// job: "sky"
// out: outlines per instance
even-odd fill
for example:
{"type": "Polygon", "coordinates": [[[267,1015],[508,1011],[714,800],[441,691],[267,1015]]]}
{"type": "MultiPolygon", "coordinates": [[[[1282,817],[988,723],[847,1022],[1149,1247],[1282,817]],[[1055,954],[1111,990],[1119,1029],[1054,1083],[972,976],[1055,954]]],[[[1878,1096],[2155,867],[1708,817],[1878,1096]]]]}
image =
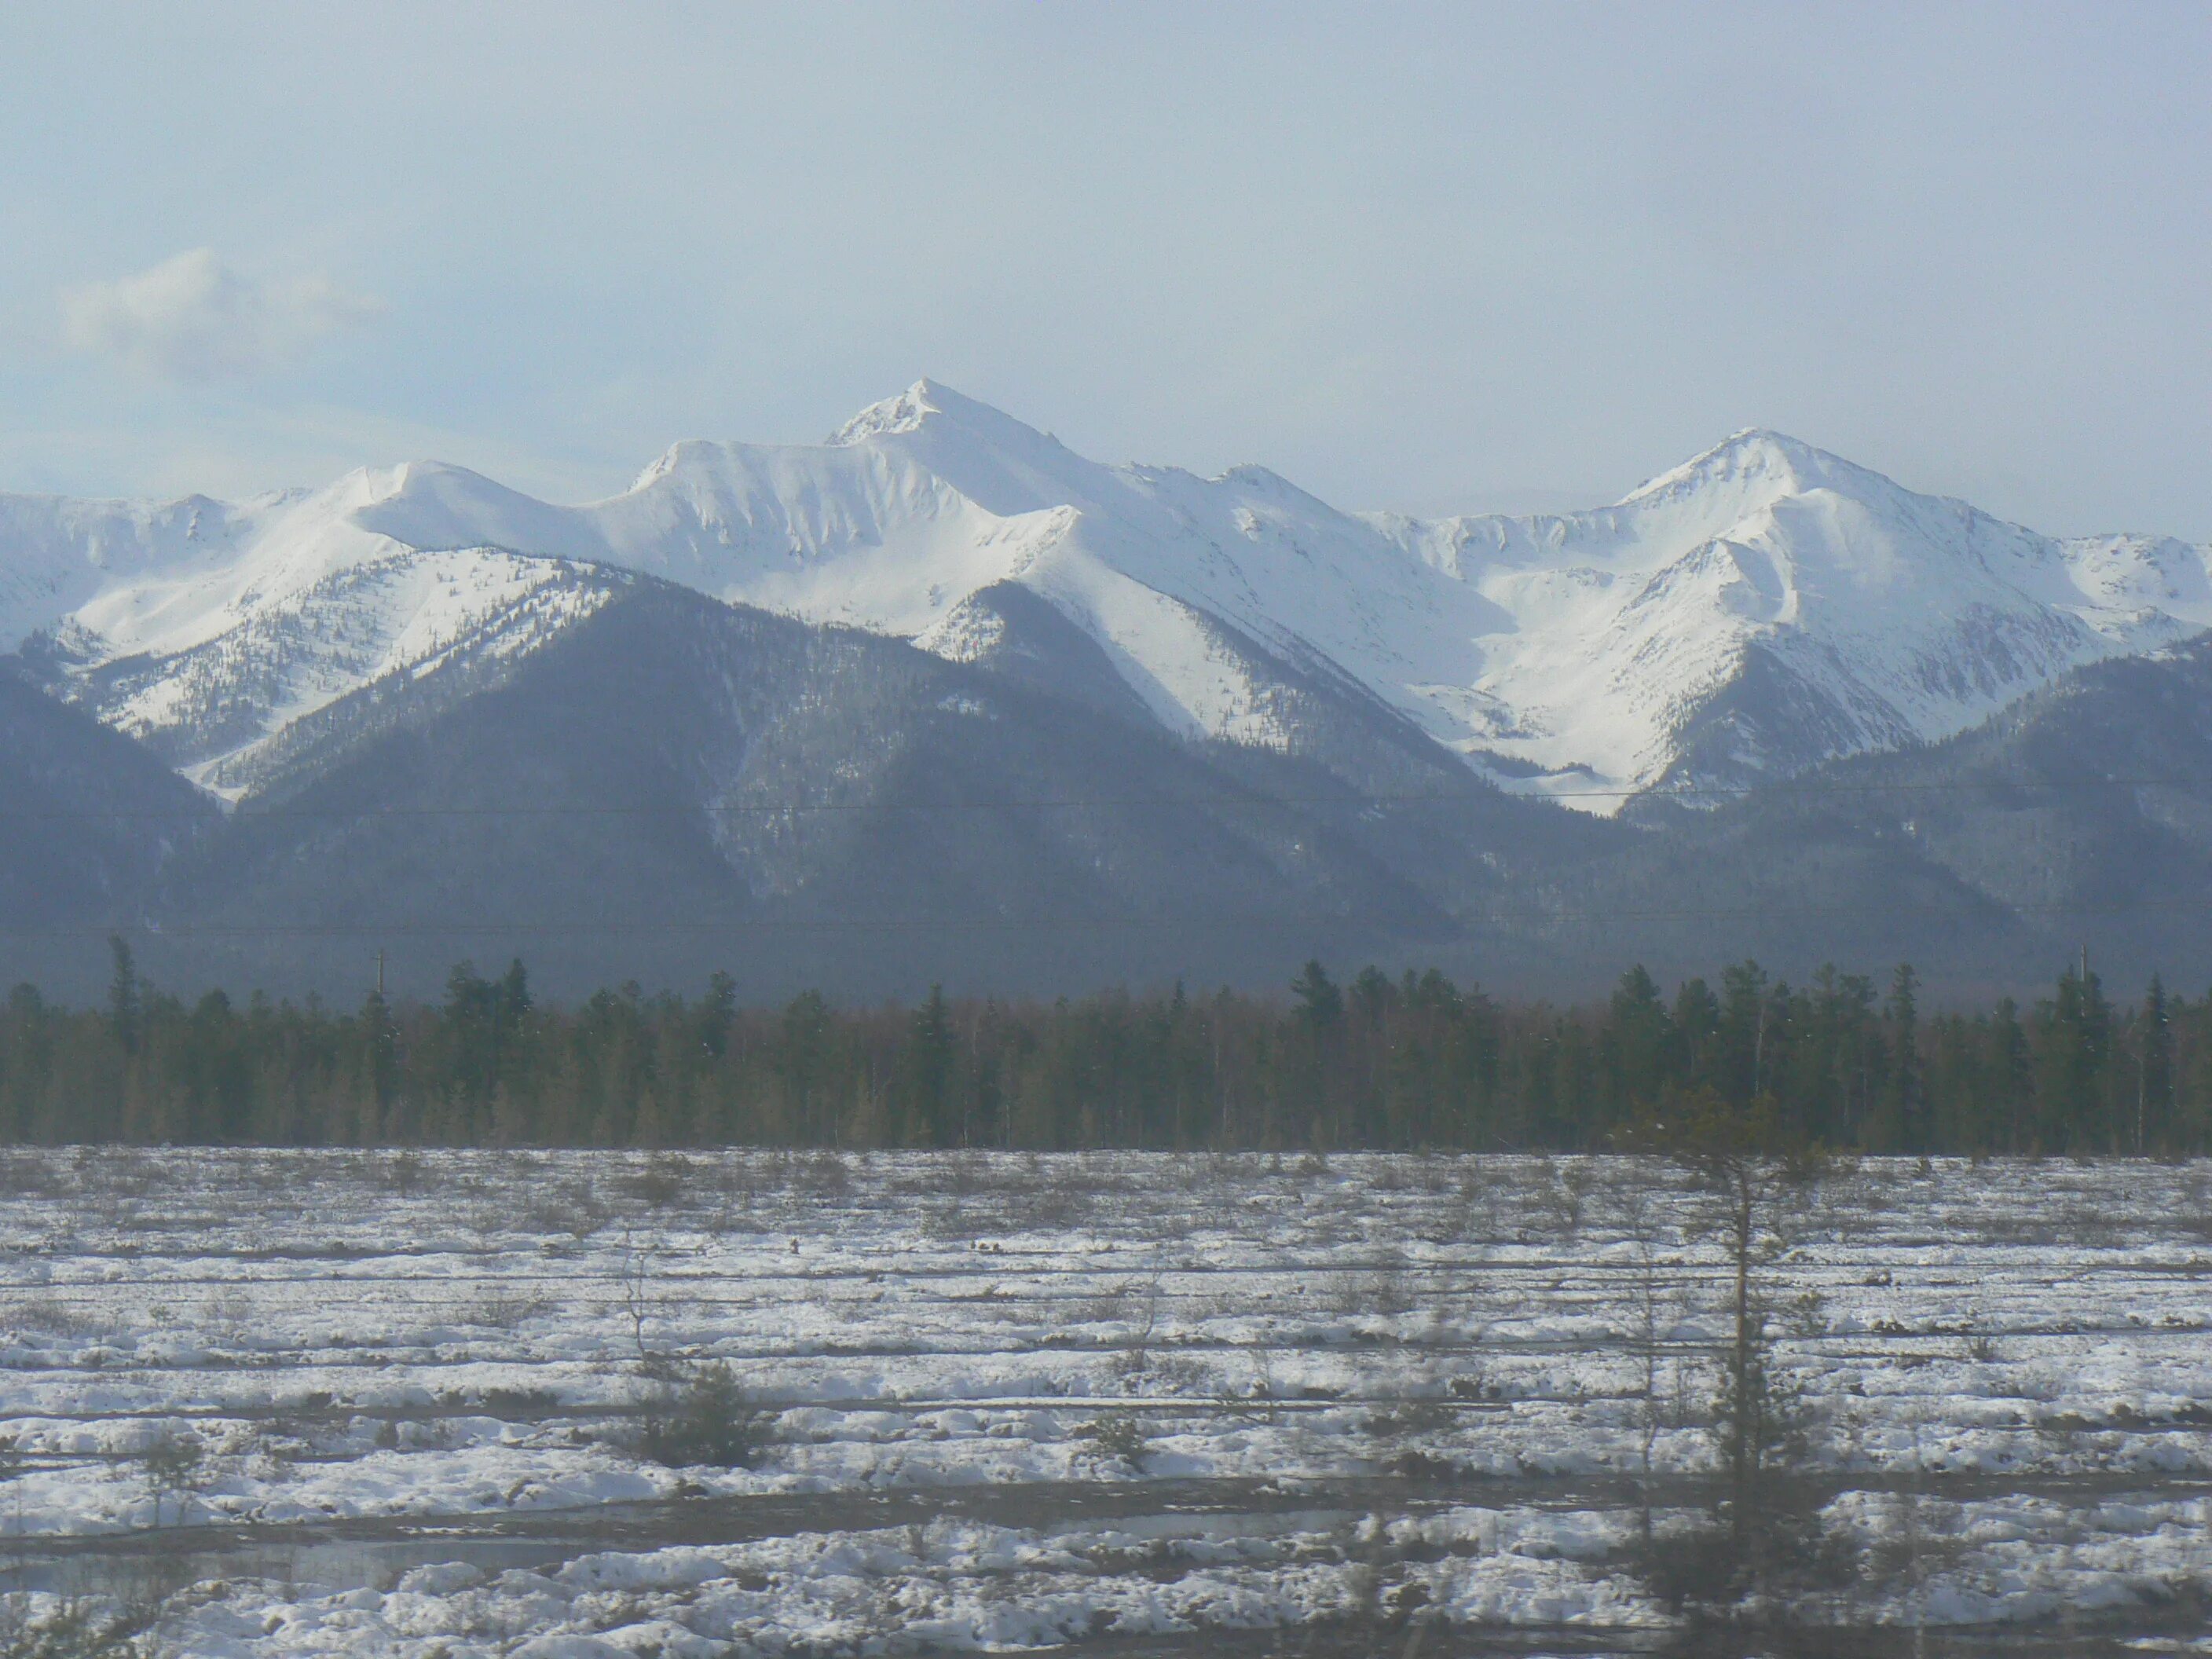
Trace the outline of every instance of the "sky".
{"type": "Polygon", "coordinates": [[[0,8],[0,490],[234,495],[421,456],[456,461],[556,500],[611,494],[680,437],[814,442],[859,408],[926,375],[1005,409],[1094,457],[1220,469],[1261,462],[1345,508],[1534,510],[1606,501],[1743,426],[1769,426],[2050,532],[2151,529],[2212,540],[2212,7],[2192,3],[1443,5],[599,5],[75,3],[0,8]]]}

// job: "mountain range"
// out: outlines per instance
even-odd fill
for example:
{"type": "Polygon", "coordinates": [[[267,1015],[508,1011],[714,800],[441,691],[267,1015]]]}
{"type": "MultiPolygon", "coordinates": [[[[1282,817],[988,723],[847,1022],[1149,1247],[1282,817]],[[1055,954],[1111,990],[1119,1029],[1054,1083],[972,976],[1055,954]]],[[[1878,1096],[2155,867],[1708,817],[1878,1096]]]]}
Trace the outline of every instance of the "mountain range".
{"type": "Polygon", "coordinates": [[[1172,468],[1097,464],[998,410],[927,381],[862,412],[817,447],[682,442],[608,501],[556,507],[438,463],[356,472],[319,491],[157,504],[0,495],[0,775],[17,781],[0,813],[0,966],[67,985],[93,975],[116,927],[173,978],[349,988],[379,948],[418,989],[456,957],[524,954],[560,986],[733,971],[754,995],[815,984],[849,995],[911,991],[932,979],[1013,993],[1168,976],[1267,981],[1309,952],[1424,962],[1566,993],[1610,975],[1630,951],[1690,969],[1754,949],[1789,969],[1911,954],[1956,980],[2002,983],[2089,933],[2136,965],[2212,974],[2212,954],[2140,906],[2203,875],[2212,840],[2188,745],[2212,701],[2199,635],[2212,624],[2212,549],[2150,536],[2049,538],[1769,432],[1743,431],[1606,507],[1577,514],[1428,520],[1340,511],[1256,466],[1206,478],[1172,468]]]}

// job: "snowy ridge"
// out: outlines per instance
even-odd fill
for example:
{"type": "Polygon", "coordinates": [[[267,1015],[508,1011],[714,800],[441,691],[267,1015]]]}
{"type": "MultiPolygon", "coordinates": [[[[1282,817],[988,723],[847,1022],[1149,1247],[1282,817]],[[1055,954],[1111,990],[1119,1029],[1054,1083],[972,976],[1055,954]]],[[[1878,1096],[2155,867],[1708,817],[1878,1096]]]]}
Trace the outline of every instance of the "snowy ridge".
{"type": "Polygon", "coordinates": [[[1419,521],[1377,516],[1376,526],[1437,568],[1474,586],[1514,616],[1516,628],[1485,640],[1485,670],[1471,685],[1440,684],[1432,693],[1469,724],[1469,749],[1489,749],[1565,773],[1579,764],[1613,785],[1783,775],[1832,756],[1951,736],[2072,666],[2107,655],[2143,652],[2212,625],[2207,549],[2141,537],[2063,542],[1990,518],[1965,502],[1914,495],[1877,474],[1777,434],[1748,430],[1641,487],[1613,507],[1572,515],[1419,521]],[[1781,666],[1827,715],[1825,743],[1799,751],[1739,744],[1735,765],[1676,772],[1700,717],[1740,676],[1754,650],[1781,666]]]}
{"type": "MultiPolygon", "coordinates": [[[[992,620],[969,601],[996,583],[1020,583],[1093,638],[1152,717],[1173,732],[1279,747],[1294,741],[1271,696],[1283,663],[1367,693],[1505,784],[1607,811],[1644,787],[1756,781],[1840,754],[1947,737],[2083,661],[2154,649],[2212,624],[2207,549],[2142,536],[2061,542],[1930,496],[1778,434],[1747,430],[1594,513],[1427,520],[1342,513],[1257,466],[1207,479],[1172,467],[1099,465],[998,410],[927,380],[862,411],[818,447],[679,442],[616,497],[576,507],[545,504],[464,469],[426,463],[354,473],[320,491],[230,507],[195,498],[164,507],[0,497],[0,647],[48,650],[110,723],[171,744],[179,764],[209,765],[383,672],[428,635],[475,626],[536,586],[610,565],[811,621],[861,626],[965,660],[988,649],[992,620]]],[[[541,644],[588,609],[544,607],[527,641],[541,644]]]]}
{"type": "Polygon", "coordinates": [[[170,653],[118,652],[112,641],[73,617],[36,659],[49,689],[149,746],[196,783],[234,798],[227,777],[243,774],[258,750],[291,723],[385,676],[434,672],[459,656],[497,659],[524,654],[592,613],[611,596],[611,586],[568,562],[487,549],[434,553],[403,548],[337,568],[303,588],[285,587],[257,602],[233,607],[222,630],[170,653]]]}

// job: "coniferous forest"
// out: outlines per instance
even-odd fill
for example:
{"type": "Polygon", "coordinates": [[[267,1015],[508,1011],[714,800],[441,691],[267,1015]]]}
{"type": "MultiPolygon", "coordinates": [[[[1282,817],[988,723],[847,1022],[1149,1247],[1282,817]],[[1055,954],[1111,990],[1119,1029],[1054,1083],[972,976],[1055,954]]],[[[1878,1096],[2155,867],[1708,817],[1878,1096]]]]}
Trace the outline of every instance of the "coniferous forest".
{"type": "Polygon", "coordinates": [[[1872,1153],[2184,1153],[2212,1145],[2212,996],[2191,1003],[2152,982],[2138,1001],[2116,1003],[2094,973],[2071,970],[2034,1005],[1927,1011],[1909,965],[1881,980],[1823,969],[1802,986],[1783,982],[1747,962],[1667,991],[1639,967],[1623,974],[1607,1001],[1580,1007],[1511,1003],[1431,972],[1391,976],[1371,966],[1342,980],[1311,962],[1275,998],[1175,989],[1040,1002],[928,999],[917,1006],[836,1007],[811,993],[774,1010],[741,1008],[722,975],[695,999],[623,986],[564,1008],[538,1003],[520,962],[494,977],[457,965],[438,1004],[389,1003],[373,994],[355,1011],[211,993],[188,1005],[145,983],[119,939],[105,1007],[64,1008],[18,985],[0,1013],[0,1133],[15,1141],[298,1145],[784,1146],[882,1147],[1603,1150],[1687,1103],[1765,1108],[1792,1139],[1872,1153]]]}

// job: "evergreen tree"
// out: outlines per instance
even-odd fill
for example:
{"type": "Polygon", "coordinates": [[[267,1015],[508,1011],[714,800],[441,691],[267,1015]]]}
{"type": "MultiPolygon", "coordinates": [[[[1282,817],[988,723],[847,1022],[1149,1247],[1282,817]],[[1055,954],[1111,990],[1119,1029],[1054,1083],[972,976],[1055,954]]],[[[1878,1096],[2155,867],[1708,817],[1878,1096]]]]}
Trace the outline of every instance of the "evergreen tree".
{"type": "Polygon", "coordinates": [[[1918,982],[1915,971],[1908,963],[1896,968],[1884,1012],[1889,1035],[1887,1074],[1883,1086],[1881,1118],[1884,1130],[1878,1149],[1923,1153],[1931,1149],[1923,1086],[1917,996],[1918,982]]]}
{"type": "Polygon", "coordinates": [[[963,1097],[962,1144],[992,1146],[1002,1144],[1006,1126],[1003,1076],[1003,1039],[997,1001],[988,1000],[975,1017],[969,1042],[970,1085],[963,1097]]]}
{"type": "Polygon", "coordinates": [[[1370,1028],[1379,1028],[1396,996],[1396,990],[1388,975],[1370,963],[1360,970],[1352,981],[1350,998],[1352,1007],[1358,1020],[1370,1028]]]}
{"type": "Polygon", "coordinates": [[[520,957],[512,960],[500,984],[497,1007],[509,1030],[531,1011],[532,1006],[526,970],[520,957]]]}
{"type": "Polygon", "coordinates": [[[1297,1016],[1316,1034],[1333,1030],[1341,1022],[1344,1008],[1342,994],[1318,959],[1310,959],[1302,971],[1291,983],[1291,989],[1298,1000],[1297,1016]]]}
{"type": "Polygon", "coordinates": [[[1674,1049],[1670,1079],[1686,1087],[1715,1086],[1721,1058],[1720,1029],[1721,1005],[1703,977],[1692,977],[1679,988],[1671,1015],[1674,1049]]]}
{"type": "MultiPolygon", "coordinates": [[[[1769,1005],[1765,975],[1756,962],[1747,960],[1724,969],[1716,1024],[1717,1051],[1713,1082],[1723,1099],[1737,1108],[1745,1107],[1767,1088],[1765,1068],[1769,1005]]],[[[1788,1006],[1785,988],[1783,1006],[1788,1006]]]]}
{"type": "Polygon", "coordinates": [[[1349,1113],[1329,1085],[1343,1036],[1345,1007],[1343,994],[1317,959],[1310,959],[1289,987],[1297,1000],[1286,1040],[1278,1047],[1275,1086],[1270,1094],[1278,1109],[1267,1136],[1272,1145],[1282,1139],[1301,1139],[1318,1152],[1345,1143],[1349,1113]]]}
{"type": "Polygon", "coordinates": [[[140,1048],[143,1023],[143,991],[130,945],[118,933],[108,938],[113,967],[109,992],[109,1020],[115,1042],[125,1055],[135,1055],[140,1048]]]}
{"type": "Polygon", "coordinates": [[[729,1036],[736,1011],[736,981],[726,972],[718,969],[710,975],[708,994],[701,1006],[699,1021],[700,1047],[708,1056],[720,1060],[727,1051],[729,1036]]]}
{"type": "Polygon", "coordinates": [[[388,1003],[380,989],[372,989],[365,1000],[359,1022],[365,1055],[367,1093],[374,1121],[364,1127],[365,1137],[374,1139],[392,1136],[396,1127],[394,1108],[400,1071],[397,1030],[388,1003]]]}
{"type": "Polygon", "coordinates": [[[2110,1048],[2110,1012],[2097,975],[2069,969],[2059,981],[2054,998],[2039,1008],[2035,1063],[2039,1146],[2044,1151],[2090,1151],[2109,1146],[2113,1139],[2102,1112],[2105,1072],[2110,1048]]]}
{"type": "Polygon", "coordinates": [[[1999,1000],[1990,1023],[1987,1090],[1989,1115],[1980,1126],[1976,1145],[1996,1151],[2013,1152],[2027,1148],[2034,1133],[2032,1089],[2033,1068],[2031,1043],[2020,1020],[2017,1005],[2008,997],[1999,1000]]]}
{"type": "Polygon", "coordinates": [[[2139,1064],[2133,1152],[2167,1152],[2174,1148],[2174,1049],[2171,1013],[2160,977],[2154,974],[2149,983],[2139,1019],[2139,1064]]]}
{"type": "Polygon", "coordinates": [[[775,1070],[783,1109],[783,1133],[804,1143],[822,1144],[836,1139],[830,1105],[833,1091],[833,1060],[829,1048],[832,1018],[828,1004],[817,991],[799,993],[783,1010],[770,1062],[775,1070]]]}
{"type": "Polygon", "coordinates": [[[1674,1096],[1712,1096],[1730,1111],[1766,1113],[1792,1141],[1956,1152],[2202,1150],[2212,1119],[2212,1005],[2172,998],[2155,980],[2142,1003],[2116,1015],[2093,976],[2070,972],[2028,1017],[2007,1000],[1983,1013],[1920,1016],[1917,977],[1900,969],[1877,1011],[1871,981],[1824,969],[1800,992],[1741,963],[1722,975],[1718,996],[1693,979],[1665,998],[1650,974],[1632,969],[1604,1003],[1565,1008],[1497,1001],[1436,973],[1359,974],[1343,992],[1314,963],[1288,997],[1110,991],[1045,1003],[953,1001],[939,988],[916,1008],[840,1010],[809,992],[779,1011],[741,1009],[724,975],[696,1000],[627,985],[566,1008],[539,1008],[519,963],[493,981],[461,963],[428,1007],[367,999],[356,1014],[211,992],[190,1007],[143,987],[125,952],[105,1004],[73,1011],[21,987],[0,1010],[0,1137],[302,1143],[386,1140],[586,1145],[770,1143],[939,1146],[1582,1148],[1608,1145],[1674,1096]]]}
{"type": "Polygon", "coordinates": [[[1602,1052],[1609,1076],[1612,1112],[1620,1121],[1629,1121],[1647,1114],[1674,1077],[1674,1030],[1655,980],[1640,963],[1624,975],[1613,994],[1610,1006],[1611,1019],[1602,1052]]]}
{"type": "Polygon", "coordinates": [[[909,1140],[921,1146],[946,1146],[959,1144],[952,1103],[955,1037],[947,1004],[940,985],[933,985],[927,999],[913,1017],[903,1058],[902,1089],[909,1140]]]}

